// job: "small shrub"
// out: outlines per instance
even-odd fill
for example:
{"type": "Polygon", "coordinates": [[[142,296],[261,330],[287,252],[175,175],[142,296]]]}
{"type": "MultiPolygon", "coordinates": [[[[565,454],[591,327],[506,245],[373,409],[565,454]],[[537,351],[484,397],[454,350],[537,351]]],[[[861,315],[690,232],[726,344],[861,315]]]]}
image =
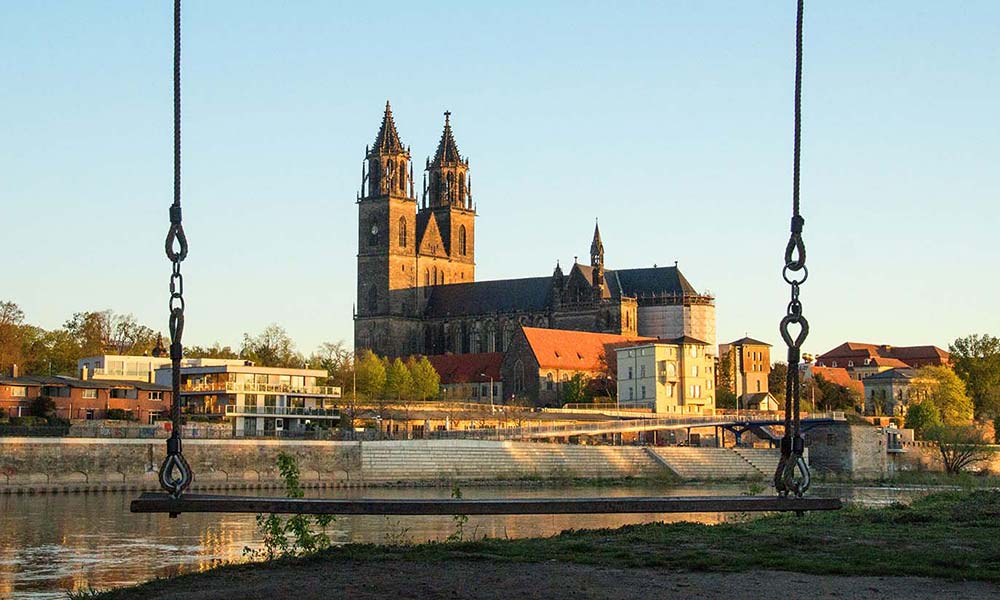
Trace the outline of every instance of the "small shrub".
{"type": "MultiPolygon", "coordinates": [[[[262,535],[263,549],[244,548],[243,555],[248,558],[272,560],[278,558],[309,555],[327,549],[331,543],[325,529],[336,519],[333,515],[296,515],[286,518],[273,514],[257,514],[256,519],[257,530],[262,535]],[[318,533],[313,527],[319,528],[318,533]]],[[[301,485],[300,472],[296,457],[281,451],[277,459],[277,465],[286,488],[286,498],[304,498],[304,490],[301,485]]]]}
{"type": "MultiPolygon", "coordinates": [[[[462,542],[464,539],[464,528],[469,519],[468,515],[461,514],[457,514],[452,517],[455,527],[455,531],[446,538],[446,542],[462,542]]],[[[456,483],[452,486],[451,498],[456,499],[464,498],[462,492],[458,484],[456,483]]]]}

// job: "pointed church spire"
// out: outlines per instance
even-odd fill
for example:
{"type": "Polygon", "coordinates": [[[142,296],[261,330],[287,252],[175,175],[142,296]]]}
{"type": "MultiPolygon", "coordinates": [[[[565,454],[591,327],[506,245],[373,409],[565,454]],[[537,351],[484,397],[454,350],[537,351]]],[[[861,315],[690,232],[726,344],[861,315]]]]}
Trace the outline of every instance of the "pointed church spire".
{"type": "Polygon", "coordinates": [[[387,100],[382,122],[375,141],[372,151],[383,154],[398,153],[403,153],[406,151],[402,144],[393,119],[391,108],[389,101],[387,100]]]}
{"type": "Polygon", "coordinates": [[[603,267],[604,261],[604,249],[598,225],[595,218],[595,227],[593,239],[591,247],[591,266],[596,267],[603,267]]]}
{"type": "Polygon", "coordinates": [[[463,162],[453,136],[452,130],[450,124],[450,111],[444,111],[445,121],[444,127],[440,141],[433,159],[430,164],[433,166],[440,166],[446,164],[453,164],[463,162]]]}

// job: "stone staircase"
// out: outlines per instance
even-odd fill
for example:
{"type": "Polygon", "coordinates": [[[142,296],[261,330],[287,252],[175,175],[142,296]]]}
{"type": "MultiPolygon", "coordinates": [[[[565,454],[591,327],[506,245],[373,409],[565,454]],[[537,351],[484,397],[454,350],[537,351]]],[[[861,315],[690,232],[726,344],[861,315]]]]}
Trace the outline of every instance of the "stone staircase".
{"type": "MultiPolygon", "coordinates": [[[[757,479],[773,474],[774,468],[767,474],[739,453],[730,448],[670,447],[646,448],[648,453],[666,467],[684,479],[698,480],[757,479]]],[[[762,455],[759,459],[762,465],[765,459],[762,455]]],[[[777,455],[775,455],[775,468],[777,463],[777,455]]]]}
{"type": "Polygon", "coordinates": [[[734,448],[733,450],[743,458],[766,476],[773,476],[780,460],[780,450],[776,449],[756,448],[734,448]]]}
{"type": "Polygon", "coordinates": [[[639,447],[583,446],[544,443],[468,440],[409,440],[403,441],[366,442],[361,443],[361,467],[363,480],[371,482],[502,479],[658,477],[664,474],[663,466],[639,447]]]}

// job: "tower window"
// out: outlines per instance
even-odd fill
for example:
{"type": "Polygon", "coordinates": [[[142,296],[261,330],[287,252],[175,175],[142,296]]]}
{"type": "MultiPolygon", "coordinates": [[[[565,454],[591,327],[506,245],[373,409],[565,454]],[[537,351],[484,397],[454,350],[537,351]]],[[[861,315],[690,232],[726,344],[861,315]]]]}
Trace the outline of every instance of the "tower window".
{"type": "Polygon", "coordinates": [[[430,273],[429,269],[425,269],[425,281],[424,285],[426,286],[430,286],[431,284],[430,277],[430,273]]]}
{"type": "Polygon", "coordinates": [[[401,217],[399,220],[399,246],[405,248],[407,245],[407,223],[405,217],[401,217]]]}
{"type": "Polygon", "coordinates": [[[404,192],[405,188],[406,173],[405,163],[402,159],[399,162],[399,172],[398,176],[399,190],[404,192]]]}
{"type": "Polygon", "coordinates": [[[369,290],[369,296],[368,300],[369,308],[373,312],[377,310],[378,302],[378,294],[376,286],[373,285],[369,290]]]}
{"type": "Polygon", "coordinates": [[[433,277],[434,285],[437,285],[438,281],[438,273],[436,265],[433,269],[433,277]]]}
{"type": "Polygon", "coordinates": [[[459,229],[459,246],[460,254],[464,256],[467,255],[467,240],[466,229],[464,225],[461,225],[459,229]]]}

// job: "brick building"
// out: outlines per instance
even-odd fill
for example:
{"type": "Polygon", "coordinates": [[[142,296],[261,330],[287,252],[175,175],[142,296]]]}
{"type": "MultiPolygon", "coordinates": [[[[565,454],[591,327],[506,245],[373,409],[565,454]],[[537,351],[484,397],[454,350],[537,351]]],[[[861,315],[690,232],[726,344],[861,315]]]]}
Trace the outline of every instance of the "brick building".
{"type": "Polygon", "coordinates": [[[599,229],[595,227],[588,265],[575,263],[566,274],[558,264],[550,276],[490,281],[475,281],[475,206],[472,196],[469,159],[460,155],[447,112],[444,127],[434,158],[426,160],[419,201],[409,148],[401,143],[388,102],[374,145],[367,149],[357,201],[359,213],[357,300],[355,317],[355,347],[388,356],[506,352],[519,326],[624,335],[672,338],[689,335],[715,345],[715,298],[696,291],[675,266],[619,270],[606,269],[604,248],[599,229]]]}
{"type": "Polygon", "coordinates": [[[599,385],[602,381],[611,387],[614,381],[608,381],[616,370],[614,348],[640,341],[653,341],[652,338],[528,327],[522,327],[517,330],[505,355],[501,368],[508,400],[523,400],[536,405],[549,406],[559,406],[564,385],[579,374],[599,385]]]}
{"type": "Polygon", "coordinates": [[[897,346],[846,342],[816,357],[816,365],[822,367],[844,368],[858,371],[852,374],[856,380],[868,375],[894,368],[917,368],[925,366],[951,366],[951,359],[949,353],[933,345],[911,346],[897,346]]]}
{"type": "Polygon", "coordinates": [[[118,418],[146,423],[151,423],[168,413],[171,402],[171,394],[169,386],[139,381],[85,380],[64,376],[26,376],[22,377],[0,377],[0,416],[13,417],[29,415],[31,402],[40,396],[50,397],[56,406],[54,416],[72,420],[88,420],[118,418]]]}
{"type": "Polygon", "coordinates": [[[768,398],[768,378],[771,370],[770,351],[770,344],[749,337],[745,337],[727,344],[719,345],[719,357],[728,356],[731,380],[733,381],[734,392],[742,408],[759,408],[762,402],[769,406],[771,402],[768,398]]]}
{"type": "Polygon", "coordinates": [[[427,358],[440,376],[441,400],[467,402],[502,403],[504,396],[503,384],[500,370],[504,355],[498,352],[461,355],[435,355],[427,358]]]}

